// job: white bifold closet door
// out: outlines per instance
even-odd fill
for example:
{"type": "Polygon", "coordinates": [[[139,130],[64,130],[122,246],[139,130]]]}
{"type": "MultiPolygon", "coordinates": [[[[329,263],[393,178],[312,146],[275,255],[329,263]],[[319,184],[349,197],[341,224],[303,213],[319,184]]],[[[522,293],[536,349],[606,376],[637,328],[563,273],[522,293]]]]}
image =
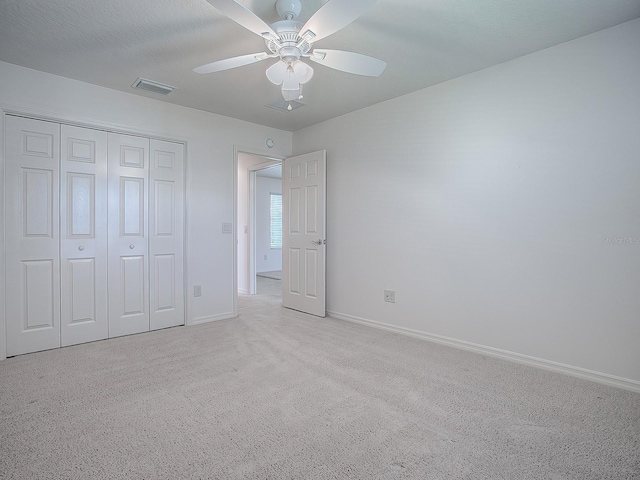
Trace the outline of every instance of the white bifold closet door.
{"type": "Polygon", "coordinates": [[[113,337],[184,324],[183,241],[184,219],[184,191],[183,182],[184,156],[183,145],[140,137],[110,133],[108,138],[109,214],[109,336],[113,337]]]}
{"type": "Polygon", "coordinates": [[[107,251],[107,132],[65,125],[61,125],[60,222],[61,306],[61,345],[65,346],[108,338],[107,251]]]}
{"type": "Polygon", "coordinates": [[[6,221],[6,263],[6,306],[7,356],[60,347],[60,278],[59,245],[59,177],[60,167],[59,156],[60,124],[17,117],[7,117],[5,129],[6,221]]]}
{"type": "Polygon", "coordinates": [[[184,156],[183,145],[169,142],[152,139],[150,143],[150,163],[149,224],[149,274],[151,286],[150,295],[150,329],[152,330],[184,324],[184,246],[183,241],[184,221],[184,156]]]}
{"type": "Polygon", "coordinates": [[[7,115],[5,128],[6,274],[7,355],[15,355],[184,324],[184,148],[181,144],[7,115]]]}
{"type": "Polygon", "coordinates": [[[109,255],[108,278],[109,310],[109,333],[111,337],[149,331],[148,222],[148,189],[149,139],[141,137],[109,133],[108,138],[108,245],[109,255]]]}

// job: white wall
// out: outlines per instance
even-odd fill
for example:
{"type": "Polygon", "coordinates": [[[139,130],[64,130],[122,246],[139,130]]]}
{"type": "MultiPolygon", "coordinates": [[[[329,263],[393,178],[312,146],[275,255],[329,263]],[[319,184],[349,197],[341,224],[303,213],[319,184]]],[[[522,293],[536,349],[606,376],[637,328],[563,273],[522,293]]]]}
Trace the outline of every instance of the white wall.
{"type": "Polygon", "coordinates": [[[21,111],[100,126],[128,130],[151,136],[172,138],[187,141],[187,248],[188,322],[192,323],[233,316],[236,286],[234,279],[234,234],[222,234],[222,222],[234,222],[235,179],[236,173],[234,148],[259,153],[265,152],[280,157],[291,155],[291,133],[171,104],[135,95],[112,90],[0,62],[0,108],[21,111]],[[193,286],[197,284],[202,285],[202,297],[193,298],[193,286]],[[275,147],[269,150],[265,145],[266,138],[275,139],[275,147]]]}
{"type": "Polygon", "coordinates": [[[327,309],[348,318],[371,320],[640,382],[640,54],[640,19],[585,37],[319,124],[294,133],[294,155],[326,148],[328,157],[327,309]],[[396,289],[396,304],[383,303],[383,289],[396,289]],[[632,237],[632,243],[606,243],[613,237],[632,237]]]}
{"type": "Polygon", "coordinates": [[[282,269],[282,249],[271,249],[270,244],[270,193],[282,193],[282,179],[277,179],[258,176],[256,178],[256,272],[260,272],[277,271],[282,269]]]}

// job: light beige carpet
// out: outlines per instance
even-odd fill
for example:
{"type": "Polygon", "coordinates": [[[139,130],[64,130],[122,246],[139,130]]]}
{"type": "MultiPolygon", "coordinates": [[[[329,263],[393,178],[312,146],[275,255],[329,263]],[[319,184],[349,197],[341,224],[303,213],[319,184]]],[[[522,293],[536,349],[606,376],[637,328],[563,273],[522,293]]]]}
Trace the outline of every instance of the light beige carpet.
{"type": "Polygon", "coordinates": [[[472,354],[420,340],[328,318],[321,319],[281,308],[277,296],[240,297],[240,318],[215,323],[143,334],[17,357],[0,363],[0,477],[7,479],[206,479],[625,479],[640,478],[640,395],[630,392],[472,354]]]}

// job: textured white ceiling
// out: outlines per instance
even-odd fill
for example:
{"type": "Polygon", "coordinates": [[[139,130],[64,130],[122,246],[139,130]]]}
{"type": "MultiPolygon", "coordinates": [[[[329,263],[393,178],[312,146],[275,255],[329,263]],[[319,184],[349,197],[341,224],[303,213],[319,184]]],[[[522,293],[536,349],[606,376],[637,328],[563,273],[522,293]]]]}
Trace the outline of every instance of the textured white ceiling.
{"type": "MultiPolygon", "coordinates": [[[[204,0],[1,0],[0,5],[0,60],[87,82],[274,127],[292,131],[389,99],[640,17],[640,0],[380,0],[357,20],[339,32],[318,42],[315,47],[353,51],[380,58],[389,64],[380,78],[359,77],[314,64],[315,76],[305,87],[304,106],[292,112],[282,112],[264,106],[281,98],[279,88],[268,81],[263,71],[274,61],[266,61],[232,70],[205,75],[194,74],[191,68],[216,60],[265,50],[263,40],[222,15],[204,0]],[[178,87],[168,98],[131,89],[131,85],[139,76],[178,87]]],[[[274,0],[240,0],[269,24],[278,20],[274,0]]],[[[304,21],[326,1],[320,0],[302,0],[303,10],[300,20],[304,21]]]]}

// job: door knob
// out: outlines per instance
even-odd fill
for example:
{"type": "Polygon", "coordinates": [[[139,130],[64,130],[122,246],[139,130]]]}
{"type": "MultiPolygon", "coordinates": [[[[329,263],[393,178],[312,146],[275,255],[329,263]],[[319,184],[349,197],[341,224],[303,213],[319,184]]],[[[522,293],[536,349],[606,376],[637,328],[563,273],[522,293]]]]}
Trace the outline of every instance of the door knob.
{"type": "Polygon", "coordinates": [[[81,251],[83,251],[85,247],[81,245],[79,247],[78,245],[78,250],[81,251]]]}
{"type": "Polygon", "coordinates": [[[316,240],[312,240],[312,243],[316,245],[322,245],[322,240],[320,239],[316,240]]]}
{"type": "Polygon", "coordinates": [[[135,247],[135,245],[134,244],[130,244],[129,247],[130,249],[134,249],[135,247]]]}

